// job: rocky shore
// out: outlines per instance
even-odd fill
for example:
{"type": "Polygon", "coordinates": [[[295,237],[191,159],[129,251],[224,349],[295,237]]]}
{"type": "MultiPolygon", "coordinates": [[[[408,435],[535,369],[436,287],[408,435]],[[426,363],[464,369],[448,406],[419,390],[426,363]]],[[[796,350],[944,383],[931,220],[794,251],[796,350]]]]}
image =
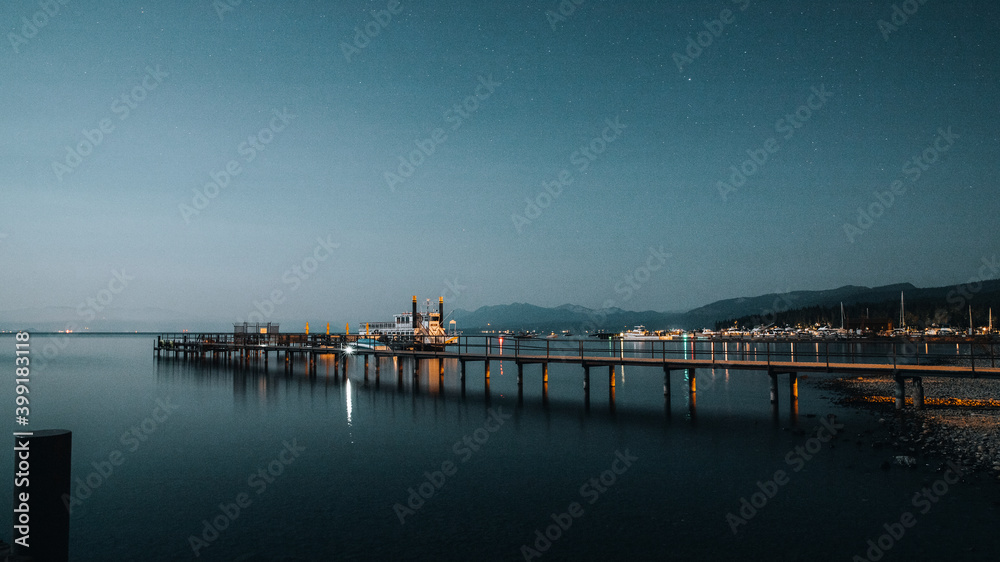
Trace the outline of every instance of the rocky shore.
{"type": "Polygon", "coordinates": [[[892,451],[882,468],[888,468],[893,464],[905,466],[919,462],[933,463],[951,461],[969,471],[1000,480],[1000,380],[924,377],[925,410],[914,410],[912,402],[913,384],[907,384],[907,402],[905,410],[897,411],[894,406],[894,381],[889,377],[876,377],[872,376],[820,380],[816,386],[836,392],[836,403],[870,411],[887,430],[887,436],[871,443],[874,448],[885,448],[892,451]]]}

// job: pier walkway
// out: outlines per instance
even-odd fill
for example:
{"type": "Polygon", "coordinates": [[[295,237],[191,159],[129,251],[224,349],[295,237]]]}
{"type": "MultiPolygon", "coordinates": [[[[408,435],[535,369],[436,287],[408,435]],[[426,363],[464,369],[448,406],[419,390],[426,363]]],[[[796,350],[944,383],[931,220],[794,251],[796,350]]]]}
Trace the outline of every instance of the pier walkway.
{"type": "MultiPolygon", "coordinates": [[[[316,357],[333,355],[335,374],[353,358],[364,361],[365,380],[369,377],[369,361],[373,358],[376,381],[380,375],[382,358],[411,357],[414,376],[419,376],[421,360],[437,360],[438,374],[443,377],[445,359],[459,360],[463,386],[468,362],[484,362],[484,374],[488,385],[491,361],[511,361],[517,364],[517,384],[522,387],[525,365],[540,364],[543,389],[547,391],[549,363],[580,364],[583,369],[583,389],[590,396],[592,368],[607,367],[609,390],[614,393],[616,366],[662,367],[664,396],[671,396],[671,371],[684,371],[690,397],[696,393],[698,369],[728,369],[758,372],[769,375],[771,404],[778,405],[778,375],[788,375],[790,401],[795,405],[798,397],[798,373],[835,373],[841,375],[885,375],[894,377],[896,409],[904,408],[908,378],[914,385],[913,404],[918,409],[924,406],[922,377],[1000,378],[997,362],[1000,340],[981,338],[913,341],[906,339],[799,340],[760,340],[720,338],[636,341],[616,339],[606,340],[530,338],[492,335],[470,336],[450,336],[433,346],[382,345],[363,335],[349,334],[172,333],[158,335],[154,347],[155,356],[230,362],[237,366],[263,361],[266,367],[272,354],[290,370],[296,360],[304,361],[307,372],[315,372],[316,357]]],[[[402,380],[403,362],[397,362],[398,378],[402,380]]]]}

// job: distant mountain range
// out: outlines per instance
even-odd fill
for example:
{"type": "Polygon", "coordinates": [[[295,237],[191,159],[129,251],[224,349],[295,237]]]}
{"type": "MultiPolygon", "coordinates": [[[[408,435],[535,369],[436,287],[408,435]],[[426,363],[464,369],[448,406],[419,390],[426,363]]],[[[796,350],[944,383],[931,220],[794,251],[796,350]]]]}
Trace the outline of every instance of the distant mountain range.
{"type": "Polygon", "coordinates": [[[471,331],[518,330],[532,330],[544,332],[568,330],[575,333],[605,329],[619,329],[623,326],[645,325],[651,329],[679,325],[683,321],[684,313],[668,313],[652,311],[628,311],[618,308],[592,309],[575,305],[567,304],[552,308],[546,308],[524,303],[515,303],[508,305],[485,306],[471,312],[461,309],[454,310],[449,319],[454,319],[459,329],[467,333],[471,331]]]}
{"type": "MultiPolygon", "coordinates": [[[[484,306],[472,311],[457,308],[448,314],[447,321],[455,320],[457,328],[465,332],[508,330],[533,330],[546,333],[566,330],[576,333],[600,330],[618,331],[641,324],[651,330],[713,328],[719,325],[768,323],[825,322],[838,325],[841,302],[849,315],[867,314],[898,319],[900,292],[905,293],[908,326],[931,323],[967,325],[968,304],[975,309],[977,325],[985,324],[986,309],[993,307],[1000,315],[1000,280],[930,288],[918,288],[908,283],[874,287],[850,286],[818,291],[796,291],[722,300],[685,312],[629,311],[618,308],[595,309],[569,304],[549,308],[523,303],[484,306]]],[[[183,329],[210,331],[229,330],[231,322],[189,316],[160,308],[108,309],[98,318],[87,321],[72,307],[47,307],[0,311],[0,330],[28,329],[38,331],[63,331],[72,322],[80,331],[85,324],[91,331],[171,331],[183,329]]]]}
{"type": "MultiPolygon", "coordinates": [[[[907,303],[907,319],[915,325],[927,320],[924,315],[941,324],[953,323],[967,313],[966,304],[981,309],[977,316],[985,316],[987,307],[993,306],[1000,314],[1000,279],[974,284],[921,289],[907,283],[877,287],[847,286],[828,290],[775,293],[758,296],[722,300],[682,313],[668,313],[652,311],[626,311],[618,308],[594,309],[568,304],[552,308],[545,308],[523,303],[487,306],[471,311],[456,309],[451,316],[461,330],[468,332],[479,330],[533,330],[545,332],[568,330],[574,333],[598,329],[618,331],[640,324],[651,330],[712,328],[739,319],[761,323],[781,323],[789,319],[806,316],[793,314],[794,311],[824,311],[826,321],[839,323],[839,308],[841,303],[855,315],[864,304],[871,315],[898,317],[900,294],[904,292],[907,303]],[[837,311],[836,319],[831,316],[831,310],[837,311]]],[[[821,316],[814,314],[816,321],[821,321],[821,316]]]]}
{"type": "MultiPolygon", "coordinates": [[[[742,327],[771,324],[782,326],[826,324],[836,327],[840,325],[842,309],[845,326],[862,319],[873,320],[876,326],[886,321],[899,328],[901,308],[905,308],[905,326],[917,328],[928,328],[933,325],[969,328],[970,314],[975,327],[987,326],[993,310],[1000,314],[1000,279],[982,282],[976,281],[955,286],[919,289],[909,284],[893,285],[869,289],[854,287],[845,287],[831,291],[797,293],[789,293],[790,307],[778,307],[766,313],[752,312],[742,315],[732,314],[716,322],[716,327],[738,325],[742,327]],[[901,307],[901,292],[905,297],[905,307],[901,307]]],[[[1000,325],[995,319],[993,325],[1000,325]]]]}

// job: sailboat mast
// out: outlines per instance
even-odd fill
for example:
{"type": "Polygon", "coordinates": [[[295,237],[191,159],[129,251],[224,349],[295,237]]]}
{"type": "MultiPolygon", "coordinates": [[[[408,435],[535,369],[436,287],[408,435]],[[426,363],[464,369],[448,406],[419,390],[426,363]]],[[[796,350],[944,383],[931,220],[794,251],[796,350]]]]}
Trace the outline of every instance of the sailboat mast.
{"type": "Polygon", "coordinates": [[[901,328],[905,328],[905,310],[904,295],[901,290],[901,303],[900,322],[901,328]]]}

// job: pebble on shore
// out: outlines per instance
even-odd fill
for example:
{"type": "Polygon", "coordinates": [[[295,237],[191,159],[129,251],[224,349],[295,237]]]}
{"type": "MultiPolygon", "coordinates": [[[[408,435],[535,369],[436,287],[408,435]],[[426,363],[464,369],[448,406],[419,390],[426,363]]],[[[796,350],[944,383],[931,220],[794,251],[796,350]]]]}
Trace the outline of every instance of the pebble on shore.
{"type": "Polygon", "coordinates": [[[887,425],[891,441],[876,446],[886,445],[906,454],[952,461],[970,471],[991,474],[1000,481],[1000,380],[923,377],[925,410],[915,410],[912,405],[913,384],[907,384],[906,409],[897,412],[894,407],[895,383],[891,377],[880,376],[829,379],[819,383],[820,387],[836,391],[840,396],[838,403],[865,409],[880,415],[879,422],[887,425]]]}

